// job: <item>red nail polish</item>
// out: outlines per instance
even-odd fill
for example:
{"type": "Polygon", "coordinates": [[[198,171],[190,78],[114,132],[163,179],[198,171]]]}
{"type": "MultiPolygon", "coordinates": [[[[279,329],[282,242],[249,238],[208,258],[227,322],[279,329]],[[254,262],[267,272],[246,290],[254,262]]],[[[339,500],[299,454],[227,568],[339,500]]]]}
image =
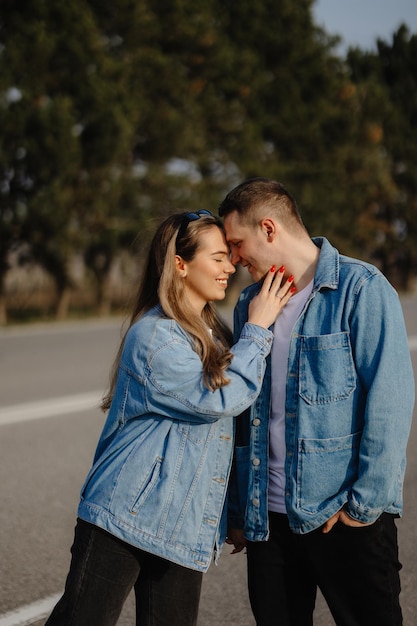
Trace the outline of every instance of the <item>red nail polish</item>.
{"type": "Polygon", "coordinates": [[[276,267],[277,266],[273,265],[270,270],[271,273],[272,271],[272,273],[276,271],[276,267]]]}
{"type": "Polygon", "coordinates": [[[292,282],[294,280],[294,276],[291,274],[288,279],[288,282],[292,282]]]}
{"type": "Polygon", "coordinates": [[[296,291],[296,287],[294,286],[293,285],[290,289],[290,292],[293,293],[296,291]]]}
{"type": "Polygon", "coordinates": [[[282,265],[279,270],[280,273],[283,273],[285,271],[285,267],[286,266],[282,265]]]}

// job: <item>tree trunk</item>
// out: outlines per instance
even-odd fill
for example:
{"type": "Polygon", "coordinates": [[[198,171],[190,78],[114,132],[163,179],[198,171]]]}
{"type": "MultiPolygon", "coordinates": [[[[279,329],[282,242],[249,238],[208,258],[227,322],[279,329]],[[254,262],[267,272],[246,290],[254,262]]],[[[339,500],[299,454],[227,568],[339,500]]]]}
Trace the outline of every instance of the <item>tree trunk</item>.
{"type": "Polygon", "coordinates": [[[104,317],[110,315],[111,309],[111,289],[110,270],[105,272],[100,272],[96,274],[97,285],[96,300],[96,312],[99,317],[104,317]]]}
{"type": "Polygon", "coordinates": [[[58,292],[58,296],[55,313],[55,319],[60,321],[66,319],[68,315],[69,306],[70,302],[71,290],[69,287],[65,287],[58,292]]]}
{"type": "Polygon", "coordinates": [[[5,295],[2,293],[0,293],[0,326],[6,326],[7,324],[7,316],[6,299],[5,295]]]}

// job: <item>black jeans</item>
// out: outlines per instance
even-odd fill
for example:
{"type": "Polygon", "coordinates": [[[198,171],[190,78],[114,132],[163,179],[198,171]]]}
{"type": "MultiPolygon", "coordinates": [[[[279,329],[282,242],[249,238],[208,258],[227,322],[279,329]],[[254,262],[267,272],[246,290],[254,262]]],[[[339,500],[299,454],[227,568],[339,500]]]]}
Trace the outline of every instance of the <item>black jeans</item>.
{"type": "Polygon", "coordinates": [[[340,626],[401,626],[402,614],[399,601],[400,587],[397,533],[394,516],[384,513],[373,525],[360,528],[348,527],[338,522],[329,534],[323,534],[320,529],[304,535],[295,535],[290,531],[286,515],[270,513],[270,537],[268,542],[249,542],[247,550],[249,595],[257,626],[312,626],[317,585],[323,593],[336,624],[340,626]]]}
{"type": "Polygon", "coordinates": [[[202,579],[202,573],[186,568],[133,547],[91,524],[78,520],[75,532],[70,570],[67,579],[64,593],[44,626],[115,626],[130,591],[134,586],[136,601],[136,624],[142,626],[196,626],[202,579]]]}
{"type": "Polygon", "coordinates": [[[309,569],[296,541],[296,536],[290,531],[287,515],[270,512],[269,519],[270,536],[268,542],[248,542],[247,549],[248,585],[250,602],[257,626],[311,626],[316,596],[316,586],[313,574],[309,569]]]}

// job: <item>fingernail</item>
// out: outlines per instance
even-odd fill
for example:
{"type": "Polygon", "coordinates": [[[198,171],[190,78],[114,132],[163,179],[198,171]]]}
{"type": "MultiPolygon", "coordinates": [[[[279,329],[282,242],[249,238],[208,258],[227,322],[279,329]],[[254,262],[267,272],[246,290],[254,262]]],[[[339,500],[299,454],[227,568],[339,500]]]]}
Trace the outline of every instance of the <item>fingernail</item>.
{"type": "Polygon", "coordinates": [[[282,265],[279,270],[280,273],[283,273],[285,271],[285,267],[286,266],[282,265]]]}
{"type": "Polygon", "coordinates": [[[292,286],[290,290],[290,293],[294,293],[296,291],[296,287],[294,286],[292,286]]]}
{"type": "Polygon", "coordinates": [[[291,274],[288,279],[288,282],[292,282],[294,280],[294,276],[291,274]]]}
{"type": "Polygon", "coordinates": [[[273,265],[270,270],[272,273],[276,271],[276,267],[277,266],[273,265]]]}

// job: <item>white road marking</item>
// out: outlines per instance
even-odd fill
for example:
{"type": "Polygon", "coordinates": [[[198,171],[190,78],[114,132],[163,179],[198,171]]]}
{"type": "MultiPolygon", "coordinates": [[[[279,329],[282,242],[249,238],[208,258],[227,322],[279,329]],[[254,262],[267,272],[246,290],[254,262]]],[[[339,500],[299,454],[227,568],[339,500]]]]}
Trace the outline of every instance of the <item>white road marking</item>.
{"type": "Polygon", "coordinates": [[[7,613],[0,617],[0,626],[27,626],[48,616],[61,596],[61,594],[55,594],[57,595],[50,596],[41,600],[14,610],[7,613]]]}
{"type": "MultiPolygon", "coordinates": [[[[88,410],[98,409],[103,392],[103,390],[95,391],[39,401],[33,401],[10,406],[0,407],[0,426],[3,425],[44,418],[70,414],[88,410]]],[[[417,335],[409,336],[408,340],[410,351],[417,350],[417,335]]]]}
{"type": "Polygon", "coordinates": [[[70,414],[87,410],[98,409],[103,392],[103,390],[89,392],[39,401],[33,401],[10,406],[0,407],[0,425],[10,424],[25,421],[70,414]]]}
{"type": "MultiPolygon", "coordinates": [[[[96,391],[87,393],[69,396],[42,401],[25,403],[8,407],[0,407],[0,425],[73,413],[98,407],[102,391],[96,391]]],[[[19,608],[0,616],[0,626],[27,626],[47,616],[60,598],[60,593],[19,608]]],[[[412,336],[408,339],[410,351],[417,350],[417,336],[412,336]]]]}

